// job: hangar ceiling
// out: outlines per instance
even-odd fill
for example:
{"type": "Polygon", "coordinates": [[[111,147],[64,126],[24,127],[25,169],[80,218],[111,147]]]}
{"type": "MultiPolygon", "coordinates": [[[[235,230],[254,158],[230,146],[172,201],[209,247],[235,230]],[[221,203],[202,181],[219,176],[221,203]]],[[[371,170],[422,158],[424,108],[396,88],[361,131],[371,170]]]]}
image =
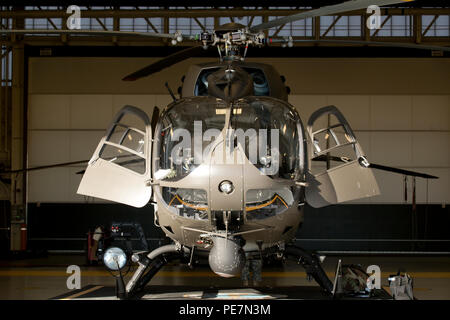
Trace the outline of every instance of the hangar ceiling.
{"type": "MultiPolygon", "coordinates": [[[[420,0],[406,5],[381,9],[381,28],[372,30],[367,29],[366,21],[371,14],[362,9],[339,15],[304,19],[267,30],[269,37],[285,37],[292,36],[294,40],[354,40],[423,43],[438,45],[450,45],[449,4],[442,1],[427,2],[427,8],[419,8],[420,0]]],[[[235,22],[251,26],[296,13],[303,12],[322,5],[338,3],[340,1],[297,1],[297,6],[269,7],[146,7],[141,6],[115,7],[80,6],[81,28],[85,30],[124,31],[170,33],[180,31],[184,34],[197,34],[229,22],[235,22]]],[[[67,28],[65,21],[71,15],[66,12],[67,7],[47,6],[30,6],[21,8],[15,7],[2,7],[0,14],[2,29],[43,29],[54,30],[67,28]]],[[[62,36],[49,36],[43,35],[25,35],[21,40],[28,44],[48,45],[52,44],[131,45],[167,45],[168,40],[130,37],[87,37],[60,35],[62,36]]],[[[10,45],[20,38],[14,36],[10,38],[2,38],[2,44],[10,45]]],[[[310,46],[318,44],[310,43],[295,43],[296,46],[310,46]]],[[[180,45],[193,45],[191,41],[185,41],[180,45]]]]}

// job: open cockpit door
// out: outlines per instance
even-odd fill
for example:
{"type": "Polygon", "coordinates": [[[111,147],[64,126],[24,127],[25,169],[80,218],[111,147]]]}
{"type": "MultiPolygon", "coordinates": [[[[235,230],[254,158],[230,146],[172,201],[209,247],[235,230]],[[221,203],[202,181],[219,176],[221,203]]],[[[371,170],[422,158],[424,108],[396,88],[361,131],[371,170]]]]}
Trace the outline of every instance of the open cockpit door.
{"type": "Polygon", "coordinates": [[[151,184],[151,145],[152,133],[150,121],[146,113],[134,106],[124,106],[116,115],[89,162],[78,189],[77,194],[95,197],[125,204],[136,207],[144,207],[150,199],[152,193],[151,184]]]}
{"type": "Polygon", "coordinates": [[[377,183],[363,152],[350,126],[340,111],[334,106],[326,106],[313,113],[308,122],[307,130],[311,142],[309,150],[309,171],[307,175],[306,201],[312,206],[317,208],[333,204],[378,195],[379,191],[377,183]]]}

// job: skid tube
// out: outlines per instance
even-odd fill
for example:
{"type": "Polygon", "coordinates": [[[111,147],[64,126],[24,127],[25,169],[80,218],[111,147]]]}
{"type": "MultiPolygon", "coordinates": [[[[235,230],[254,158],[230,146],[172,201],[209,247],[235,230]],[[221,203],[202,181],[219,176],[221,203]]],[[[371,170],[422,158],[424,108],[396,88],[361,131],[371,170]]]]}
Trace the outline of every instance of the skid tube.
{"type": "Polygon", "coordinates": [[[170,244],[158,248],[147,254],[145,253],[139,255],[138,267],[132,277],[127,284],[124,292],[117,291],[117,297],[124,299],[131,299],[135,297],[138,292],[140,292],[162,267],[171,261],[186,257],[192,250],[188,248],[177,244],[170,244]]]}
{"type": "Polygon", "coordinates": [[[306,272],[308,276],[311,276],[327,294],[333,294],[333,284],[328,277],[323,269],[319,258],[317,254],[311,253],[300,247],[291,245],[287,245],[284,250],[284,254],[286,258],[291,259],[297,262],[302,265],[306,272]]]}

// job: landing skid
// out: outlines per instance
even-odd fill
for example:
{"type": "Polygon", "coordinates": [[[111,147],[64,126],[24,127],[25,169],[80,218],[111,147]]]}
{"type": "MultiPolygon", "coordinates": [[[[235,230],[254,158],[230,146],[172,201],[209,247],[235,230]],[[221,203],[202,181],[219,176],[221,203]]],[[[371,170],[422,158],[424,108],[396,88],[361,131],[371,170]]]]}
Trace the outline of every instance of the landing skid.
{"type": "MultiPolygon", "coordinates": [[[[138,267],[134,274],[125,287],[123,284],[123,279],[116,280],[116,296],[121,299],[135,299],[143,296],[145,287],[161,268],[169,262],[179,259],[192,259],[192,252],[189,248],[174,244],[163,246],[154,250],[149,253],[141,253],[139,256],[138,267]]],[[[338,297],[335,293],[336,287],[326,274],[321,265],[320,257],[316,253],[311,253],[300,247],[291,245],[287,245],[281,252],[287,259],[294,260],[304,268],[308,276],[315,280],[319,286],[323,296],[332,299],[338,297]]],[[[340,299],[346,298],[339,294],[340,299]]]]}
{"type": "Polygon", "coordinates": [[[297,246],[291,246],[287,245],[285,249],[284,253],[287,258],[297,261],[298,263],[302,265],[308,275],[308,276],[312,277],[327,294],[333,294],[333,283],[329,279],[322,267],[319,257],[315,253],[311,253],[297,246]]]}
{"type": "MultiPolygon", "coordinates": [[[[133,276],[127,284],[125,290],[123,285],[117,285],[117,297],[122,298],[133,298],[137,293],[142,291],[147,284],[157,273],[164,265],[171,261],[188,256],[191,252],[190,248],[174,245],[167,245],[156,249],[146,255],[142,254],[139,256],[138,267],[133,276]]],[[[288,258],[296,261],[303,266],[308,275],[312,277],[326,293],[331,295],[333,288],[333,284],[328,278],[321,265],[319,257],[315,254],[309,252],[297,246],[285,246],[284,255],[288,258]]]]}
{"type": "Polygon", "coordinates": [[[171,261],[184,257],[184,254],[189,254],[191,249],[174,244],[172,245],[167,245],[157,248],[146,255],[142,254],[138,255],[139,259],[138,264],[138,268],[133,275],[127,284],[124,291],[122,286],[116,290],[118,298],[124,299],[133,298],[138,292],[142,291],[147,284],[163,266],[171,261]]]}

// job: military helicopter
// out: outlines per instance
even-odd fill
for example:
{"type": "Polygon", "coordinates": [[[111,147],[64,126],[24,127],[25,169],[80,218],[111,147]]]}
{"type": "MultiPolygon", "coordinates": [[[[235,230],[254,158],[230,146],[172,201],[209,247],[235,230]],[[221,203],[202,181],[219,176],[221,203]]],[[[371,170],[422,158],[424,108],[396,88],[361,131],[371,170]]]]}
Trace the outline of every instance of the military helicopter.
{"type": "MultiPolygon", "coordinates": [[[[178,32],[173,34],[59,30],[10,30],[1,33],[54,33],[136,35],[169,38],[174,45],[186,39],[200,41],[201,45],[180,51],[127,76],[122,80],[131,81],[156,73],[205,49],[217,47],[219,62],[191,65],[184,78],[179,100],[168,88],[174,100],[160,112],[156,109],[150,120],[146,113],[134,106],[126,106],[118,112],[88,163],[77,193],[142,208],[150,201],[154,206],[154,221],[173,242],[149,252],[138,252],[129,257],[119,248],[109,248],[104,255],[105,266],[119,272],[130,258],[138,267],[125,287],[120,280],[120,297],[131,297],[142,289],[165,264],[180,257],[187,258],[191,263],[196,256],[207,256],[212,271],[223,277],[238,277],[248,255],[288,257],[298,261],[327,293],[333,293],[333,284],[321,267],[322,257],[291,244],[302,221],[305,202],[316,208],[380,194],[372,168],[425,178],[438,178],[431,175],[370,163],[345,117],[335,106],[326,106],[314,112],[305,126],[296,110],[288,101],[288,90],[285,81],[271,65],[245,62],[249,46],[260,47],[276,41],[292,46],[292,38],[268,39],[263,30],[301,19],[362,9],[374,4],[382,6],[405,2],[392,0],[354,0],[277,19],[250,28],[233,22],[195,36],[185,36],[178,32]]],[[[398,43],[411,48],[450,50],[450,48],[398,43]]],[[[375,43],[379,45],[397,46],[391,43],[375,43]]]]}

